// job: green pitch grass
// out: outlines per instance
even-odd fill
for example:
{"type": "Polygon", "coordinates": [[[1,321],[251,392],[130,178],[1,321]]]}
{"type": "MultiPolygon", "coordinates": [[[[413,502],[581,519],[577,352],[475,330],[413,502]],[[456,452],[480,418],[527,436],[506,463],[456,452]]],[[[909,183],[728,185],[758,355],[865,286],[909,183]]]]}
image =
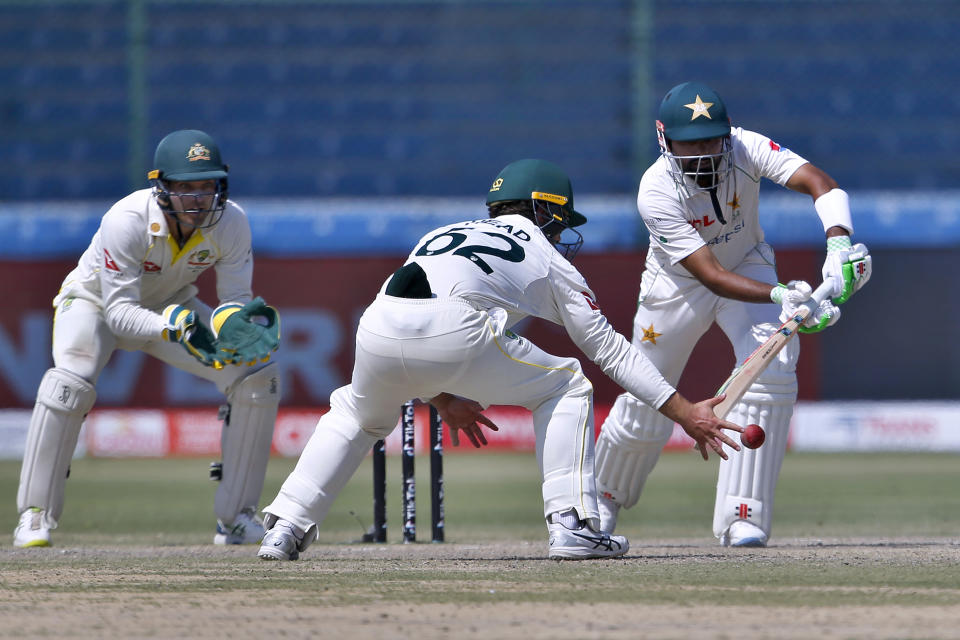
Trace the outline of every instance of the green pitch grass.
{"type": "MultiPolygon", "coordinates": [[[[790,454],[786,457],[776,495],[775,538],[960,536],[960,456],[949,454],[790,454]]],[[[54,540],[59,545],[110,544],[202,545],[212,538],[215,521],[211,511],[216,483],[207,479],[207,460],[197,459],[75,459],[67,485],[66,508],[54,540]]],[[[467,451],[445,456],[446,536],[450,542],[478,543],[502,539],[542,540],[546,538],[537,468],[533,454],[493,454],[467,451]]],[[[704,462],[694,453],[665,453],[651,477],[637,506],[623,513],[618,530],[632,539],[710,538],[717,462],[704,462]]],[[[321,531],[320,542],[334,544],[356,541],[372,523],[372,475],[369,455],[334,505],[321,531]]],[[[387,515],[390,542],[400,542],[401,478],[399,457],[387,457],[387,515]]],[[[15,501],[20,463],[5,460],[0,463],[0,495],[6,495],[8,507],[0,512],[0,532],[13,530],[16,524],[15,501]]],[[[417,458],[418,540],[430,540],[429,459],[417,458]]],[[[270,462],[261,506],[268,504],[296,461],[274,457],[270,462]]]]}

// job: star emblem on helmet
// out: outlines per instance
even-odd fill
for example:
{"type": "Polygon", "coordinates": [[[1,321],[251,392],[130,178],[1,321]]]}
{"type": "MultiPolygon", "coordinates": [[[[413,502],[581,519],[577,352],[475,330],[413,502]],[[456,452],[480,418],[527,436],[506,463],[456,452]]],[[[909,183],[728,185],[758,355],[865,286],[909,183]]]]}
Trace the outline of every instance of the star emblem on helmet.
{"type": "Polygon", "coordinates": [[[692,110],[691,121],[695,120],[702,116],[708,119],[712,119],[708,109],[715,104],[711,102],[703,102],[698,93],[694,103],[685,104],[684,106],[692,110]]]}
{"type": "Polygon", "coordinates": [[[652,322],[649,328],[641,328],[643,332],[643,336],[640,343],[649,341],[656,346],[656,338],[663,334],[655,332],[653,323],[652,322]]]}

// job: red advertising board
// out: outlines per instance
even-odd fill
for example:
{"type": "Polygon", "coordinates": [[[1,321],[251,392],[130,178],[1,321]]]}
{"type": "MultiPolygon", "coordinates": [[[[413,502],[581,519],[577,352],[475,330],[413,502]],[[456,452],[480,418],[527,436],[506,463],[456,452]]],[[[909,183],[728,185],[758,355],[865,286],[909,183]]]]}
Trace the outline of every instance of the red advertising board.
{"type": "MultiPolygon", "coordinates": [[[[284,340],[276,359],[281,369],[284,407],[326,406],[331,391],[350,380],[356,321],[388,275],[402,263],[403,256],[383,257],[263,258],[256,259],[254,290],[281,311],[284,340]]],[[[51,301],[66,273],[74,266],[72,261],[30,262],[0,261],[0,282],[4,282],[4,303],[0,308],[0,407],[30,407],[43,372],[52,365],[50,350],[51,301]]],[[[172,369],[139,353],[116,352],[98,382],[98,407],[216,407],[223,399],[213,386],[172,369]]],[[[615,328],[630,337],[644,256],[643,252],[580,255],[575,262],[597,295],[600,306],[615,328]]],[[[712,395],[734,366],[732,350],[721,332],[714,326],[696,346],[679,389],[694,400],[712,395]]],[[[579,352],[560,327],[534,318],[521,323],[516,330],[550,353],[578,357],[594,385],[598,405],[610,405],[621,390],[579,352]]],[[[799,369],[801,399],[816,399],[818,392],[816,372],[819,366],[816,340],[805,341],[799,369]]],[[[782,272],[818,280],[816,252],[783,252],[778,256],[782,272]]],[[[201,297],[215,306],[212,272],[201,277],[201,297]]]]}

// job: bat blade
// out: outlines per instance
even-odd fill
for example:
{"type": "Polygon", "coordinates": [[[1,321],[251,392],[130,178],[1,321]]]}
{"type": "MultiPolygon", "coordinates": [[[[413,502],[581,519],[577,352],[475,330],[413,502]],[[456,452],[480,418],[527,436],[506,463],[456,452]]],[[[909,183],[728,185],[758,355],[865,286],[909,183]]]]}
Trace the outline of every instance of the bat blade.
{"type": "Polygon", "coordinates": [[[747,390],[793,337],[803,323],[832,292],[832,282],[823,282],[814,292],[809,300],[798,308],[796,313],[790,318],[772,335],[737,367],[717,391],[716,396],[726,393],[726,398],[713,409],[718,418],[724,419],[734,405],[738,403],[747,390]]]}

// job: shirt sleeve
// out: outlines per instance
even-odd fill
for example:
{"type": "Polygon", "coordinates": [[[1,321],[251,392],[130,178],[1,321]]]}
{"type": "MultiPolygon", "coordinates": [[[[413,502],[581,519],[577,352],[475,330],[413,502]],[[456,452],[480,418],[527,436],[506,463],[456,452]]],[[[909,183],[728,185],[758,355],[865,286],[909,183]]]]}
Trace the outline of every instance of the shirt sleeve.
{"type": "Polygon", "coordinates": [[[219,224],[229,221],[229,225],[224,225],[223,234],[219,236],[217,249],[219,256],[215,266],[218,298],[220,303],[233,302],[244,304],[252,299],[252,285],[253,263],[251,233],[248,219],[243,209],[232,202],[228,202],[229,210],[219,224]]]}
{"type": "Polygon", "coordinates": [[[550,281],[553,285],[559,319],[573,341],[581,351],[601,368],[605,374],[623,388],[644,402],[657,409],[675,393],[675,389],[665,380],[655,366],[621,334],[612,327],[601,311],[592,292],[580,273],[564,260],[556,260],[552,262],[550,281]]]}
{"type": "Polygon", "coordinates": [[[656,247],[663,251],[669,258],[671,264],[676,264],[705,245],[704,240],[693,226],[686,220],[682,206],[675,198],[652,189],[644,189],[642,185],[637,198],[638,210],[650,234],[651,248],[656,247]]]}
{"type": "Polygon", "coordinates": [[[764,135],[754,132],[742,130],[739,137],[747,152],[747,156],[754,165],[759,175],[784,186],[795,171],[809,161],[790,150],[780,145],[764,135]]]}
{"type": "Polygon", "coordinates": [[[161,315],[141,306],[141,295],[142,261],[147,252],[148,238],[136,213],[112,209],[103,218],[100,231],[101,245],[101,259],[100,278],[105,319],[112,332],[118,336],[132,338],[156,339],[161,336],[165,324],[161,315]]]}

